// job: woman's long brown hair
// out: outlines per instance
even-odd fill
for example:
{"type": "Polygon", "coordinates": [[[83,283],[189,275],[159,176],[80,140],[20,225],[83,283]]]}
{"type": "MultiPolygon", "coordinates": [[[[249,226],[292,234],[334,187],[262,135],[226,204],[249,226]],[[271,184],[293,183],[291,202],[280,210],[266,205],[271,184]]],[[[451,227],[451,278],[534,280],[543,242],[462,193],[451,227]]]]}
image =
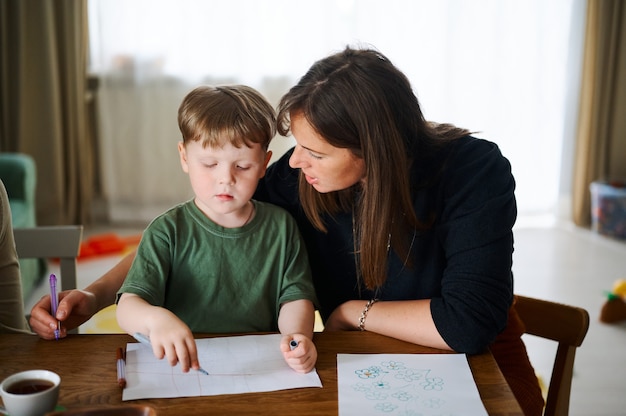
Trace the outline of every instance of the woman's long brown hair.
{"type": "Polygon", "coordinates": [[[372,49],[347,49],[316,62],[300,80],[282,99],[278,107],[278,132],[283,135],[289,134],[291,116],[301,114],[328,143],[336,147],[349,149],[354,155],[364,160],[365,180],[347,189],[326,193],[319,193],[300,176],[300,199],[306,215],[316,228],[325,232],[324,216],[353,211],[356,252],[360,259],[360,273],[367,288],[374,289],[382,286],[386,279],[389,237],[393,249],[401,259],[409,259],[411,236],[428,225],[416,217],[412,203],[409,169],[412,163],[417,163],[420,157],[439,144],[469,134],[467,130],[448,125],[435,125],[425,121],[417,99],[406,76],[400,71],[382,54],[372,49]]]}

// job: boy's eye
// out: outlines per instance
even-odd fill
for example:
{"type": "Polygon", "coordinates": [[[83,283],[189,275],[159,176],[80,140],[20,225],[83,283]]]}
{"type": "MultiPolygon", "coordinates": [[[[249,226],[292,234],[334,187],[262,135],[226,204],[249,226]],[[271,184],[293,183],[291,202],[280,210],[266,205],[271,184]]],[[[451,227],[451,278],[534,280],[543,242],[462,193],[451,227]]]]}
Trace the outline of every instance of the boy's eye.
{"type": "Polygon", "coordinates": [[[237,165],[237,169],[241,170],[245,170],[243,171],[250,169],[250,166],[244,165],[246,166],[242,165],[237,165]]]}

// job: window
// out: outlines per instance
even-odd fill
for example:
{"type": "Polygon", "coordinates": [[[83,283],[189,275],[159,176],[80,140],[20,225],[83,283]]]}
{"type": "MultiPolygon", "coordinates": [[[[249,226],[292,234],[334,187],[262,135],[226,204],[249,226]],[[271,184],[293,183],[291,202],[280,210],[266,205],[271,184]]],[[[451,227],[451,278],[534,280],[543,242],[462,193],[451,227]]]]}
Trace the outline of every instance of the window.
{"type": "MultiPolygon", "coordinates": [[[[571,154],[581,58],[584,0],[456,0],[440,1],[416,0],[329,0],[307,1],[279,0],[240,0],[218,1],[194,0],[90,0],[91,70],[102,79],[99,94],[102,162],[113,220],[148,220],[170,206],[192,196],[187,179],[180,169],[176,148],[179,135],[175,117],[181,98],[197,84],[233,82],[249,84],[264,93],[274,105],[314,61],[348,45],[369,44],[383,52],[409,77],[428,120],[450,122],[477,132],[476,136],[496,142],[512,163],[520,214],[554,212],[561,194],[568,191],[570,161],[561,156],[571,154]]],[[[273,152],[280,154],[292,144],[288,139],[275,138],[273,152]]]]}

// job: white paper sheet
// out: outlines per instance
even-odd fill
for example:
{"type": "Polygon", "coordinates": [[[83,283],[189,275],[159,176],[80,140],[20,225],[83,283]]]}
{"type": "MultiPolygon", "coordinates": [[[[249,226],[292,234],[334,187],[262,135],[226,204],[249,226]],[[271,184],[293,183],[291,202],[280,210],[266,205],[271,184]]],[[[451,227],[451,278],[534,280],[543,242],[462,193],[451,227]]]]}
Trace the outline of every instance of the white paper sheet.
{"type": "Polygon", "coordinates": [[[179,365],[171,367],[166,359],[160,360],[155,358],[150,348],[138,343],[128,343],[126,351],[126,387],[123,391],[123,400],[201,396],[271,391],[307,387],[323,387],[316,370],[306,374],[297,373],[287,365],[279,349],[281,334],[251,335],[201,339],[196,340],[201,367],[209,372],[208,376],[193,370],[183,374],[179,365]]]}
{"type": "Polygon", "coordinates": [[[339,416],[364,415],[390,415],[407,416],[412,415],[427,416],[444,415],[449,416],[488,415],[481,400],[465,355],[461,354],[338,354],[337,358],[339,409],[339,416]]]}

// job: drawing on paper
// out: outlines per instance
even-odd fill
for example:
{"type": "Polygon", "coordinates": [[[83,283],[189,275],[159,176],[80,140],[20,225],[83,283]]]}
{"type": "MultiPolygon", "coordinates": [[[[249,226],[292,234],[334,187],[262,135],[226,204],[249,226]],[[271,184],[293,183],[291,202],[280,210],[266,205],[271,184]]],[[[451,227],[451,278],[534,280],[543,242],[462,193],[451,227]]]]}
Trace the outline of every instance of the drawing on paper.
{"type": "Polygon", "coordinates": [[[338,354],[339,416],[363,414],[374,415],[419,416],[444,416],[476,414],[485,415],[485,411],[479,396],[466,360],[463,355],[447,354],[438,355],[384,354],[338,354]]]}
{"type": "Polygon", "coordinates": [[[355,391],[362,392],[365,399],[372,401],[383,401],[375,404],[374,408],[382,412],[389,412],[401,407],[401,404],[416,401],[421,406],[432,409],[441,408],[445,403],[445,399],[429,397],[428,392],[433,391],[441,391],[444,387],[444,382],[442,378],[433,375],[431,369],[422,369],[408,368],[403,362],[395,361],[383,361],[379,365],[357,370],[355,372],[356,377],[361,380],[366,380],[370,382],[357,382],[351,386],[355,391]]]}

